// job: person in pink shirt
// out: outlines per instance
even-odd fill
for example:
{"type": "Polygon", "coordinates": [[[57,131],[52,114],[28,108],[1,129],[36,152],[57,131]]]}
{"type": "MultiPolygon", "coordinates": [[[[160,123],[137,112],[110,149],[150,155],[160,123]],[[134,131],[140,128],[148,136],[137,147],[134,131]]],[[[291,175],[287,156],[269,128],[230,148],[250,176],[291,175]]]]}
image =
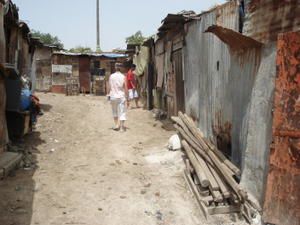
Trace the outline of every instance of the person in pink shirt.
{"type": "Polygon", "coordinates": [[[112,108],[112,112],[114,120],[115,125],[113,129],[117,131],[121,130],[122,132],[126,131],[125,122],[127,118],[126,117],[126,102],[128,105],[128,94],[127,81],[125,75],[121,73],[121,68],[122,70],[123,65],[117,62],[115,66],[116,72],[110,75],[108,89],[108,96],[110,100],[112,108]]]}

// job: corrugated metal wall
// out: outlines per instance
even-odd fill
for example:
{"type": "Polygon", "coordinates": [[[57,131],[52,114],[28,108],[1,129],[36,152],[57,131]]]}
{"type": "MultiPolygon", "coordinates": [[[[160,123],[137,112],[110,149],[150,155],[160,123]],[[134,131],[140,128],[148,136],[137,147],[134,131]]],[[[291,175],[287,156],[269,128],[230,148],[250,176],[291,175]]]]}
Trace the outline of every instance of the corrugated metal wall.
{"type": "Polygon", "coordinates": [[[248,106],[247,114],[244,118],[243,125],[241,132],[242,138],[242,142],[240,146],[242,154],[242,160],[243,170],[241,184],[262,203],[264,195],[266,176],[268,164],[269,151],[272,137],[272,112],[273,104],[274,82],[276,74],[276,66],[275,62],[276,48],[274,45],[268,45],[262,49],[260,66],[258,71],[252,88],[252,92],[250,102],[248,106]]]}
{"type": "MultiPolygon", "coordinates": [[[[8,138],[6,120],[5,112],[6,104],[6,93],[4,81],[4,78],[0,76],[0,153],[4,151],[5,147],[8,142],[8,138]]],[[[0,1],[0,62],[2,65],[5,61],[5,44],[4,25],[3,19],[4,13],[3,4],[0,1]]]]}
{"type": "Polygon", "coordinates": [[[244,34],[264,43],[272,42],[277,41],[277,34],[292,31],[296,31],[300,29],[300,0],[245,0],[246,17],[244,29],[244,34]]]}
{"type": "MultiPolygon", "coordinates": [[[[187,34],[185,40],[186,44],[184,50],[184,67],[186,112],[198,121],[200,127],[206,136],[215,137],[219,135],[221,139],[228,143],[224,145],[230,145],[232,123],[232,105],[230,88],[231,82],[229,75],[231,60],[230,54],[228,46],[213,35],[208,33],[204,33],[207,28],[215,23],[234,30],[238,30],[238,4],[235,2],[230,2],[222,6],[202,15],[201,19],[190,23],[186,25],[187,34]]],[[[230,146],[225,147],[230,150],[230,146]]],[[[230,152],[225,152],[229,154],[230,152]]]]}
{"type": "Polygon", "coordinates": [[[268,46],[264,49],[255,46],[246,50],[232,49],[212,34],[203,33],[210,25],[217,24],[238,32],[238,6],[233,1],[214,11],[202,15],[200,20],[187,24],[187,31],[184,62],[186,97],[186,112],[199,122],[199,126],[206,136],[214,138],[223,152],[232,158],[232,161],[243,169],[242,183],[247,190],[260,200],[263,198],[266,169],[266,158],[269,152],[271,120],[272,96],[274,88],[275,64],[274,54],[275,50],[272,46],[268,46]]]}

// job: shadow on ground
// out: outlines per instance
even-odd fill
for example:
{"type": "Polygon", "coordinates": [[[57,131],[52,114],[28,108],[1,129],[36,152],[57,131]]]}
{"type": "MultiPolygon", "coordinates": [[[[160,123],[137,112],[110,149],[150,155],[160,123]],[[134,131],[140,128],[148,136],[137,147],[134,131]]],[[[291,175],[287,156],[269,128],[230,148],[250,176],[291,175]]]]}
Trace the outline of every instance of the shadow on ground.
{"type": "Polygon", "coordinates": [[[47,112],[49,112],[52,108],[52,106],[48,104],[40,104],[40,106],[42,110],[42,111],[47,112]]]}
{"type": "Polygon", "coordinates": [[[13,143],[12,146],[20,152],[23,152],[24,156],[24,162],[22,167],[15,171],[8,177],[3,180],[0,180],[0,194],[1,198],[0,203],[0,225],[29,225],[31,224],[34,195],[38,190],[33,179],[33,175],[38,167],[37,155],[39,154],[38,146],[44,143],[44,140],[41,139],[41,132],[33,132],[24,137],[24,138],[21,142],[13,143]]]}

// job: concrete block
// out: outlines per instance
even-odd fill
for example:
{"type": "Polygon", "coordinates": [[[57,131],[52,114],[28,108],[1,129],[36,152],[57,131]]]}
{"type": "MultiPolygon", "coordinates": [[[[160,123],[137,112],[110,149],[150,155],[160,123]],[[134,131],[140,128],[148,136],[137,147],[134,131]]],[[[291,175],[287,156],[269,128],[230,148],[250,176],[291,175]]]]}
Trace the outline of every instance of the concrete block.
{"type": "Polygon", "coordinates": [[[23,155],[19,153],[7,152],[5,152],[0,155],[0,178],[2,178],[8,176],[9,173],[16,168],[19,163],[21,162],[23,155]]]}

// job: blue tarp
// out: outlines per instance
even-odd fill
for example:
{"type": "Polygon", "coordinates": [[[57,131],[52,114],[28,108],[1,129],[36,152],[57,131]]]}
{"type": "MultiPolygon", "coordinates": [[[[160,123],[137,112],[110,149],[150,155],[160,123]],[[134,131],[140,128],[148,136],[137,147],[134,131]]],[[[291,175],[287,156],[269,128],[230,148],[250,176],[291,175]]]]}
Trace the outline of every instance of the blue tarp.
{"type": "Polygon", "coordinates": [[[31,103],[31,91],[28,89],[22,89],[21,94],[21,110],[24,111],[29,110],[31,103]]]}

